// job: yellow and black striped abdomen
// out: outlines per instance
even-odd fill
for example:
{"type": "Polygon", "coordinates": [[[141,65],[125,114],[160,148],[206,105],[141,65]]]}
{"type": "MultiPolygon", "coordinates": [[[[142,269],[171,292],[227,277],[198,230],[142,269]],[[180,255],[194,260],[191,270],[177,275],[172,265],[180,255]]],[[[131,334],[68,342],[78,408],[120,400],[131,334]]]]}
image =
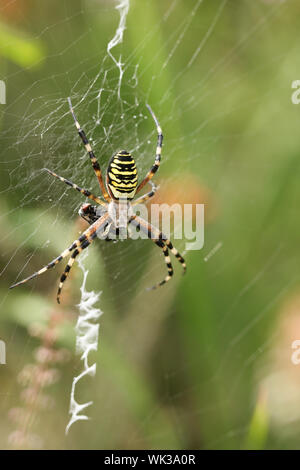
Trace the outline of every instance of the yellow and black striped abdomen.
{"type": "Polygon", "coordinates": [[[107,175],[107,185],[111,196],[115,199],[125,198],[129,199],[133,199],[136,191],[138,178],[137,173],[136,165],[134,160],[130,153],[126,151],[122,150],[115,154],[111,159],[108,166],[107,175]]]}

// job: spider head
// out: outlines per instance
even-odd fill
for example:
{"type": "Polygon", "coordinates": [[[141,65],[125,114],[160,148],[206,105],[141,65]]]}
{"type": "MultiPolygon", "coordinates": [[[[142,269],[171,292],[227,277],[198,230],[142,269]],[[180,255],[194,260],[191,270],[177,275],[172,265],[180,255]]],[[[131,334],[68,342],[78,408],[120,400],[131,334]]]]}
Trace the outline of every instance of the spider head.
{"type": "Polygon", "coordinates": [[[110,195],[114,200],[125,199],[129,200],[133,199],[136,191],[138,178],[137,175],[137,171],[135,162],[131,154],[125,150],[121,150],[114,155],[109,162],[107,172],[107,185],[108,191],[110,195]]]}
{"type": "Polygon", "coordinates": [[[89,203],[86,203],[82,204],[78,212],[80,216],[90,224],[93,224],[99,217],[96,212],[97,209],[96,206],[93,206],[89,203]]]}

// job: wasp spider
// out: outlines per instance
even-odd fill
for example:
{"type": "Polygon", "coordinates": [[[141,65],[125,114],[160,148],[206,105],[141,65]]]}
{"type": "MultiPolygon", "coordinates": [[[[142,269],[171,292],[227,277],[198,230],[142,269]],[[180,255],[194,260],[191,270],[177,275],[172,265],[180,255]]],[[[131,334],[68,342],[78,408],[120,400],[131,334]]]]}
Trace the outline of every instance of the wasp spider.
{"type": "Polygon", "coordinates": [[[169,249],[182,265],[184,272],[186,271],[186,265],[184,259],[164,234],[140,217],[136,216],[132,210],[132,206],[145,202],[154,195],[156,188],[150,181],[160,166],[163,135],[157,119],[149,105],[147,107],[156,125],[158,135],[155,162],[142,181],[138,185],[138,176],[135,162],[131,154],[123,150],[116,153],[109,161],[106,178],[106,187],[103,181],[101,169],[90,144],[74,113],[70,98],[68,98],[70,109],[79,135],[89,155],[91,163],[99,183],[103,199],[94,195],[89,191],[78,186],[69,180],[64,178],[49,170],[44,169],[50,174],[78,191],[98,205],[86,203],[79,208],[79,215],[87,221],[90,225],[77,240],[76,240],[56,258],[38,271],[23,280],[16,283],[9,288],[21,285],[47,271],[69,255],[71,255],[64,271],[61,276],[57,294],[57,302],[60,303],[60,296],[63,284],[67,277],[76,258],[82,250],[88,247],[97,236],[103,239],[108,239],[109,233],[113,228],[118,235],[123,228],[130,237],[130,224],[145,233],[148,238],[153,240],[156,245],[162,249],[168,273],[163,280],[150,289],[154,289],[164,284],[170,280],[173,274],[173,269],[169,253],[169,249]],[[135,196],[149,181],[152,186],[152,190],[146,194],[131,202],[135,196]],[[126,207],[126,223],[120,223],[122,205],[126,207]]]}

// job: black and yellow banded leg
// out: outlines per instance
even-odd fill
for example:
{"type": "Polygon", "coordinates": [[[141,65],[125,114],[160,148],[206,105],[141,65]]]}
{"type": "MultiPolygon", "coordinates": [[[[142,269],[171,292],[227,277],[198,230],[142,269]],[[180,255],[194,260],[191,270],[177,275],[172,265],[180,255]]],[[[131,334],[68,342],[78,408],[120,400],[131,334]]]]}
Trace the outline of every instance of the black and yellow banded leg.
{"type": "Polygon", "coordinates": [[[159,168],[160,165],[162,148],[163,138],[162,130],[157,119],[150,106],[147,103],[147,107],[156,125],[158,137],[156,151],[155,161],[149,172],[147,174],[143,181],[141,182],[137,188],[136,193],[138,193],[152,178],[159,168]]]}
{"type": "Polygon", "coordinates": [[[185,273],[186,269],[186,265],[183,258],[169,240],[164,237],[163,233],[159,230],[138,216],[134,216],[130,219],[129,223],[140,229],[142,231],[147,234],[148,238],[154,241],[155,244],[160,247],[163,251],[165,261],[168,270],[168,274],[162,281],[149,289],[155,289],[159,287],[167,282],[172,278],[173,274],[173,269],[168,249],[170,249],[174,255],[182,265],[185,273]]]}
{"type": "Polygon", "coordinates": [[[68,276],[71,269],[74,263],[76,257],[86,248],[90,245],[93,240],[97,235],[96,231],[91,235],[92,236],[84,240],[83,243],[74,250],[68,262],[64,271],[61,276],[59,285],[57,293],[57,302],[60,303],[60,297],[63,285],[68,276]]]}
{"type": "Polygon", "coordinates": [[[177,249],[173,245],[171,241],[158,229],[150,224],[140,217],[136,216],[133,216],[129,223],[138,224],[139,228],[145,232],[143,233],[147,233],[148,238],[156,240],[162,240],[167,247],[180,263],[183,269],[183,275],[186,271],[186,264],[184,259],[177,249]]]}
{"type": "Polygon", "coordinates": [[[173,245],[170,240],[166,239],[164,241],[166,245],[170,250],[171,252],[177,259],[181,264],[183,269],[183,274],[185,274],[186,270],[186,264],[184,259],[178,251],[173,245]]]}
{"type": "Polygon", "coordinates": [[[70,97],[69,96],[68,101],[70,109],[72,115],[79,135],[89,155],[92,165],[93,168],[98,180],[104,199],[108,202],[111,200],[107,192],[103,181],[102,174],[99,163],[98,162],[94,154],[91,146],[85,133],[81,127],[77,119],[73,109],[70,97]]]}
{"type": "Polygon", "coordinates": [[[173,268],[169,254],[168,248],[167,247],[162,240],[154,240],[155,244],[163,250],[164,258],[167,267],[168,273],[166,277],[161,281],[157,284],[146,290],[153,290],[159,287],[168,282],[172,278],[173,274],[173,268]]]}
{"type": "Polygon", "coordinates": [[[79,192],[88,198],[94,201],[98,204],[104,206],[108,205],[98,197],[93,195],[90,191],[87,190],[80,187],[74,183],[67,179],[58,175],[54,172],[46,168],[45,169],[46,171],[53,176],[57,178],[79,192]]]}
{"type": "Polygon", "coordinates": [[[45,266],[30,276],[10,286],[10,289],[14,288],[29,281],[29,280],[33,279],[38,276],[57,265],[60,261],[66,257],[76,248],[77,244],[80,245],[79,239],[70,245],[70,247],[63,251],[60,255],[45,266]]]}
{"type": "Polygon", "coordinates": [[[144,203],[154,196],[155,192],[156,194],[157,187],[154,183],[150,181],[149,183],[151,184],[152,188],[152,190],[139,198],[135,200],[131,203],[132,206],[144,203]]]}
{"type": "Polygon", "coordinates": [[[94,238],[94,233],[96,237],[96,235],[98,230],[102,228],[107,222],[108,217],[109,219],[108,213],[106,213],[92,225],[76,240],[65,250],[56,258],[49,263],[38,271],[26,278],[10,286],[10,289],[14,288],[42,274],[55,266],[63,259],[69,255],[76,247],[82,246],[86,241],[94,238]]]}

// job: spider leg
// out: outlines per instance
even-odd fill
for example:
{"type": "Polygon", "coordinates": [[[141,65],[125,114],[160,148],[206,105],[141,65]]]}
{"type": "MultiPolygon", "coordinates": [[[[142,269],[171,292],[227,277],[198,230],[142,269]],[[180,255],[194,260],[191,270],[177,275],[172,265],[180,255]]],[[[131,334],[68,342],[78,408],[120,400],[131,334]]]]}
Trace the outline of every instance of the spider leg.
{"type": "Polygon", "coordinates": [[[143,219],[134,215],[129,222],[147,234],[148,238],[153,240],[155,244],[163,250],[164,258],[165,262],[167,266],[168,274],[162,281],[155,285],[149,289],[155,289],[159,287],[167,282],[172,278],[173,274],[173,268],[169,254],[168,248],[170,250],[182,265],[184,274],[186,271],[186,266],[184,258],[180,254],[170,241],[164,236],[162,232],[154,227],[143,219]]]}
{"type": "MultiPolygon", "coordinates": [[[[83,250],[89,246],[97,235],[97,231],[105,225],[103,222],[94,232],[81,243],[81,245],[76,248],[73,252],[68,262],[62,275],[61,276],[59,285],[57,293],[57,301],[60,305],[60,297],[63,285],[68,276],[71,269],[74,263],[75,259],[83,250]]],[[[107,217],[106,217],[104,222],[106,223],[106,221],[107,217]]]]}
{"type": "Polygon", "coordinates": [[[139,204],[141,204],[145,202],[151,198],[152,197],[153,197],[156,192],[157,188],[157,186],[151,181],[148,182],[152,185],[152,190],[139,198],[135,200],[130,204],[133,206],[139,204]]]}
{"type": "Polygon", "coordinates": [[[150,181],[159,168],[160,164],[162,147],[163,137],[162,131],[158,121],[150,106],[147,103],[147,107],[156,125],[157,129],[158,137],[157,144],[155,161],[153,165],[142,182],[141,182],[137,188],[136,193],[138,193],[145,185],[148,181],[150,181]]]}
{"type": "Polygon", "coordinates": [[[56,258],[49,263],[38,271],[26,278],[10,286],[10,289],[14,288],[42,274],[53,267],[66,257],[76,248],[80,247],[88,241],[90,245],[92,239],[94,238],[94,234],[97,234],[97,231],[102,228],[105,224],[108,218],[108,213],[106,213],[92,225],[76,240],[65,250],[56,258]]]}
{"type": "Polygon", "coordinates": [[[165,242],[166,246],[170,249],[171,252],[176,258],[180,263],[182,266],[183,270],[183,274],[185,274],[186,270],[186,264],[184,259],[178,251],[173,245],[170,240],[166,239],[165,242]]]}
{"type": "Polygon", "coordinates": [[[155,244],[163,250],[164,258],[167,267],[168,273],[166,277],[161,281],[147,290],[153,290],[161,286],[170,280],[173,275],[173,268],[169,254],[168,248],[167,247],[163,242],[162,240],[154,240],[155,244]]]}
{"type": "Polygon", "coordinates": [[[46,171],[53,176],[57,178],[68,185],[81,193],[88,198],[103,206],[104,206],[108,205],[98,197],[93,195],[91,192],[85,189],[79,187],[79,186],[67,179],[58,175],[54,172],[46,168],[45,169],[46,171]]]}
{"type": "Polygon", "coordinates": [[[68,101],[70,109],[72,115],[79,135],[89,155],[92,165],[93,168],[98,180],[104,199],[108,202],[111,200],[107,192],[103,181],[102,174],[99,163],[98,162],[94,154],[91,146],[85,133],[81,127],[77,119],[73,109],[70,97],[69,96],[68,101]]]}
{"type": "Polygon", "coordinates": [[[74,250],[68,262],[62,275],[61,276],[59,285],[57,293],[57,301],[60,305],[60,297],[63,285],[68,276],[76,257],[86,248],[92,243],[93,239],[98,235],[95,231],[90,237],[91,238],[87,239],[79,246],[74,250]]]}

